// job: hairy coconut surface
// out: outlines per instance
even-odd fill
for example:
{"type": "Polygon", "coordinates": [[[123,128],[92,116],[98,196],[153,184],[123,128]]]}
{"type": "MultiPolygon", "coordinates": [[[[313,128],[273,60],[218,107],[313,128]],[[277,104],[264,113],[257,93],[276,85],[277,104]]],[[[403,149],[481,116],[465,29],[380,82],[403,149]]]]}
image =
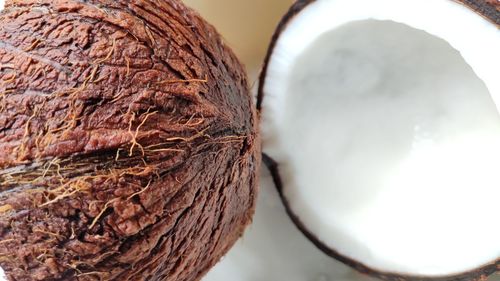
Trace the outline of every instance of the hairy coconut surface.
{"type": "Polygon", "coordinates": [[[10,280],[198,280],[235,242],[251,219],[256,197],[257,172],[260,162],[256,115],[243,68],[214,29],[179,1],[120,1],[27,0],[6,2],[6,8],[0,15],[0,265],[10,280]]]}
{"type": "Polygon", "coordinates": [[[379,277],[393,280],[408,279],[477,280],[493,273],[499,269],[500,227],[494,222],[500,211],[497,201],[500,196],[500,178],[494,167],[500,166],[500,118],[498,112],[500,85],[495,67],[500,62],[499,1],[447,1],[382,0],[378,1],[319,0],[315,1],[297,1],[282,21],[273,39],[261,80],[258,103],[263,113],[265,151],[269,156],[267,160],[290,216],[303,232],[320,248],[328,254],[361,271],[379,277]]]}

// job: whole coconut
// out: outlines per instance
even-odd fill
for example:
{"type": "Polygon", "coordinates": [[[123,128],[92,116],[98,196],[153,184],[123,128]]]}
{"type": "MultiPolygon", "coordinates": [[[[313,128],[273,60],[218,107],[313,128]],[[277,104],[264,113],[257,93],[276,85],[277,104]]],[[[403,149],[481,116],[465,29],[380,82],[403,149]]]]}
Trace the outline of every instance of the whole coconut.
{"type": "Polygon", "coordinates": [[[0,265],[10,280],[197,280],[220,259],[240,236],[252,217],[256,196],[260,154],[257,118],[244,69],[213,28],[178,0],[10,0],[0,16],[0,265]]]}

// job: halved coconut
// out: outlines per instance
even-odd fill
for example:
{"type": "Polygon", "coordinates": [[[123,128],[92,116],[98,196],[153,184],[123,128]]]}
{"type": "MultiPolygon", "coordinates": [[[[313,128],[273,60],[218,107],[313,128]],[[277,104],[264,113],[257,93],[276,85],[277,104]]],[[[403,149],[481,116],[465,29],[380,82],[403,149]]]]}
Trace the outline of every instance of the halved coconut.
{"type": "Polygon", "coordinates": [[[500,3],[496,1],[404,0],[310,0],[297,2],[282,21],[274,37],[260,82],[259,107],[262,111],[264,143],[267,163],[272,169],[276,183],[292,218],[302,231],[323,251],[365,273],[388,279],[411,279],[474,280],[491,274],[500,269],[500,125],[500,74],[498,68],[500,64],[500,3]]]}

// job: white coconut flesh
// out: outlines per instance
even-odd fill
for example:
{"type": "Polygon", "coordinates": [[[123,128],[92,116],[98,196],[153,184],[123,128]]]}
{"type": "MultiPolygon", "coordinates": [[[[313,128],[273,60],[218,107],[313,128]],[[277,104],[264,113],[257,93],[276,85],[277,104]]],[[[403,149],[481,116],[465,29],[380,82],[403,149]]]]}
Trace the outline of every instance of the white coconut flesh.
{"type": "Polygon", "coordinates": [[[500,32],[496,26],[464,6],[449,0],[320,0],[310,4],[291,20],[278,39],[270,59],[264,83],[262,108],[265,152],[278,163],[283,193],[291,209],[307,230],[325,245],[346,257],[378,271],[421,276],[447,276],[467,272],[497,261],[500,255],[500,117],[497,106],[500,101],[500,32]]]}

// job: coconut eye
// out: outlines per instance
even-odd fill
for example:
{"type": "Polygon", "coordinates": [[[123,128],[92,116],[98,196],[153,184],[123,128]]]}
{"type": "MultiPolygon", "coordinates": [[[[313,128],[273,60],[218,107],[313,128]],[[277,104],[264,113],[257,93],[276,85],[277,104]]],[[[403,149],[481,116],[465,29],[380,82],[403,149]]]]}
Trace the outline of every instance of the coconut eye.
{"type": "Polygon", "coordinates": [[[283,20],[274,37],[260,82],[259,103],[263,118],[263,135],[266,158],[287,209],[297,226],[323,251],[365,273],[393,280],[443,279],[448,280],[475,280],[498,270],[500,250],[500,224],[496,223],[500,212],[500,174],[497,169],[500,164],[500,116],[498,110],[500,99],[500,84],[495,65],[500,63],[499,4],[495,1],[448,1],[386,0],[380,1],[318,0],[314,1],[298,1],[283,20]]]}

